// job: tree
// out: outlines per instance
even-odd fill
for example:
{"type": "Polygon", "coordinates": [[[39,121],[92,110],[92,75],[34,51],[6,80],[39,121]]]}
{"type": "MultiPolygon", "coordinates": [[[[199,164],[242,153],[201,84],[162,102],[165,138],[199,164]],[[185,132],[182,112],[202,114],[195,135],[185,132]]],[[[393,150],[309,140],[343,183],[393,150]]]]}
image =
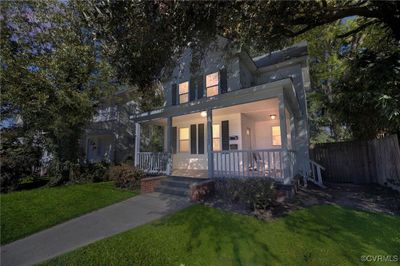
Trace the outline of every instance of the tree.
{"type": "Polygon", "coordinates": [[[373,138],[384,133],[399,133],[400,126],[398,121],[400,117],[398,105],[399,101],[398,82],[398,73],[399,69],[398,60],[398,42],[389,35],[380,26],[372,25],[359,31],[352,36],[336,37],[359,28],[362,18],[353,18],[348,20],[317,28],[299,37],[309,39],[309,50],[312,58],[311,69],[311,74],[313,89],[308,95],[312,137],[312,142],[336,141],[354,138],[359,139],[373,138]]]}
{"type": "MultiPolygon", "coordinates": [[[[342,98],[334,96],[341,76],[356,68],[351,67],[351,57],[363,49],[375,49],[379,44],[364,40],[375,38],[388,43],[390,47],[397,46],[400,40],[400,1],[297,1],[293,2],[283,1],[211,1],[204,2],[192,1],[187,2],[158,0],[152,1],[105,1],[74,2],[94,32],[95,38],[104,40],[105,49],[116,67],[120,77],[132,84],[138,85],[138,92],[142,95],[151,96],[153,93],[147,85],[160,78],[160,72],[172,64],[181,51],[187,47],[193,47],[195,57],[201,57],[200,49],[217,35],[226,37],[242,46],[258,51],[268,51],[279,48],[301,38],[310,39],[311,55],[319,61],[312,61],[313,79],[316,87],[311,96],[310,106],[317,107],[319,115],[314,116],[315,133],[321,137],[320,141],[342,140],[350,136],[351,131],[362,125],[353,126],[351,120],[343,120],[344,115],[353,116],[348,110],[335,107],[332,102],[352,96],[343,94],[344,87],[349,93],[352,88],[342,86],[337,91],[342,93],[342,98]],[[321,129],[326,124],[333,134],[325,135],[321,129]]],[[[395,109],[388,110],[396,104],[396,95],[382,93],[380,97],[380,109],[373,108],[357,109],[366,116],[375,111],[392,114],[389,116],[379,116],[389,123],[398,116],[395,109]]],[[[377,90],[366,83],[366,90],[377,90]]],[[[393,133],[393,127],[384,127],[393,133]]],[[[387,64],[387,69],[395,67],[387,64]]],[[[357,132],[353,137],[361,137],[357,132]]]]}
{"type": "Polygon", "coordinates": [[[110,1],[104,0],[85,2],[77,1],[73,2],[83,14],[89,26],[95,29],[95,38],[105,39],[109,54],[118,68],[120,75],[140,85],[158,77],[160,70],[184,48],[190,45],[194,47],[206,43],[217,35],[226,37],[245,45],[252,46],[260,50],[281,48],[282,44],[288,44],[288,39],[298,36],[319,26],[333,23],[350,16],[357,16],[362,18],[362,24],[348,32],[342,34],[342,36],[350,36],[372,25],[376,25],[391,33],[396,40],[400,40],[400,31],[398,27],[400,23],[400,3],[396,2],[366,1],[297,1],[293,2],[279,1],[211,1],[204,2],[192,1],[187,2],[158,0],[152,1],[110,1]],[[142,70],[146,74],[141,74],[138,70],[142,70]]]}
{"type": "MultiPolygon", "coordinates": [[[[112,68],[101,56],[98,46],[88,35],[88,30],[82,27],[81,18],[75,10],[61,1],[33,1],[2,2],[1,33],[1,67],[0,78],[2,90],[1,97],[1,120],[10,121],[8,131],[14,130],[14,135],[24,143],[33,143],[39,141],[42,152],[46,150],[52,153],[54,158],[61,161],[77,161],[79,140],[84,127],[93,115],[96,102],[102,96],[115,87],[112,82],[113,74],[112,68]],[[15,123],[17,119],[23,122],[19,124],[15,123]]],[[[3,156],[11,156],[7,149],[1,151],[3,156]]],[[[41,154],[36,153],[36,161],[40,160],[41,154]]],[[[8,169],[6,165],[2,164],[2,170],[8,169]]],[[[13,147],[17,146],[23,149],[14,141],[13,147]]],[[[7,133],[2,129],[2,135],[7,133]]]]}

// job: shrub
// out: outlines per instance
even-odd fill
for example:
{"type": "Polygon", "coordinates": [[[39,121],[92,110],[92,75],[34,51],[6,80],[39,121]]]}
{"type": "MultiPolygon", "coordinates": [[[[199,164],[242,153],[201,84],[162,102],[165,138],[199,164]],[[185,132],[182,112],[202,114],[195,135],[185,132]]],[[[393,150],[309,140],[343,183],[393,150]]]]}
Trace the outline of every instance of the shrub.
{"type": "Polygon", "coordinates": [[[77,182],[77,181],[80,176],[80,164],[69,161],[61,162],[56,159],[54,159],[51,163],[48,170],[50,182],[49,183],[50,186],[55,186],[62,185],[69,182],[77,182]]]}
{"type": "Polygon", "coordinates": [[[244,188],[244,199],[249,206],[254,210],[265,210],[269,208],[274,204],[276,197],[272,179],[266,178],[250,178],[246,180],[245,184],[243,184],[244,188]]]}
{"type": "Polygon", "coordinates": [[[67,183],[75,183],[96,182],[107,181],[107,171],[109,167],[109,164],[105,162],[93,163],[81,164],[69,161],[61,162],[53,160],[50,166],[49,170],[49,174],[50,180],[49,185],[54,186],[61,185],[67,183]]]}
{"type": "Polygon", "coordinates": [[[253,210],[265,210],[269,208],[274,204],[275,200],[275,191],[273,185],[273,181],[269,178],[255,177],[250,178],[220,178],[215,180],[215,188],[216,194],[220,197],[225,201],[232,203],[238,203],[245,204],[249,208],[253,210]]]}
{"type": "Polygon", "coordinates": [[[81,180],[83,180],[93,182],[100,182],[107,181],[108,179],[108,170],[110,166],[110,164],[106,162],[102,161],[103,162],[93,163],[89,163],[82,165],[81,166],[81,180]]]}
{"type": "Polygon", "coordinates": [[[11,191],[17,189],[21,179],[33,175],[32,169],[39,166],[40,159],[42,155],[41,149],[33,143],[33,138],[20,138],[19,128],[15,129],[10,129],[4,128],[1,133],[0,150],[0,193],[11,191]]]}
{"type": "Polygon", "coordinates": [[[144,172],[141,170],[130,165],[126,164],[122,164],[120,165],[113,166],[109,169],[108,173],[108,177],[112,180],[114,181],[116,186],[122,188],[126,188],[131,189],[136,188],[140,186],[140,181],[144,176],[144,172]]]}

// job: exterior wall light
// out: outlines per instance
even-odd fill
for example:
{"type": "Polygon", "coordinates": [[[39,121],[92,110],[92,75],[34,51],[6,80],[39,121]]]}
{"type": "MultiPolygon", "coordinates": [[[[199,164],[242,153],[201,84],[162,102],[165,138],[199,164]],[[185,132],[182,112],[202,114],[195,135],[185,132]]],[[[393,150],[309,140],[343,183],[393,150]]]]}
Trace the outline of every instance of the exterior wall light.
{"type": "Polygon", "coordinates": [[[200,113],[201,117],[206,117],[207,116],[207,112],[205,111],[203,111],[200,113]]]}
{"type": "Polygon", "coordinates": [[[273,121],[274,120],[276,119],[276,115],[275,114],[271,114],[270,117],[273,121]]]}

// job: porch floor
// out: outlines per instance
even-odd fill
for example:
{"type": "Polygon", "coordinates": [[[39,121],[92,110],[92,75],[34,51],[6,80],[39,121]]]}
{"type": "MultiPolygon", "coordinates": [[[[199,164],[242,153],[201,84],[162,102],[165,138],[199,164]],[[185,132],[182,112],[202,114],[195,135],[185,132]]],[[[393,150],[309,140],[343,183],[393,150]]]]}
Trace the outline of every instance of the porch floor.
{"type": "Polygon", "coordinates": [[[208,178],[208,171],[206,170],[201,170],[177,169],[173,169],[172,174],[172,176],[192,177],[193,178],[208,178]]]}

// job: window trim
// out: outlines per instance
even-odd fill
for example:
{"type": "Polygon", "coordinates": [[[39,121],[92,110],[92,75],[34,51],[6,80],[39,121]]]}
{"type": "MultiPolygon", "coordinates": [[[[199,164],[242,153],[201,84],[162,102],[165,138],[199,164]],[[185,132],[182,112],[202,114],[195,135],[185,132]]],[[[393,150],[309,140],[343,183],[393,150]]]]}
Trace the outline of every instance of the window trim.
{"type": "Polygon", "coordinates": [[[190,86],[190,82],[188,81],[183,81],[178,84],[178,96],[179,104],[188,103],[189,101],[189,96],[190,86]],[[187,86],[187,92],[183,93],[181,93],[180,86],[182,84],[184,84],[185,83],[189,84],[187,86]],[[181,102],[181,97],[182,95],[186,95],[187,97],[187,101],[183,102],[181,102]]]}
{"type": "Polygon", "coordinates": [[[209,73],[204,75],[205,83],[205,87],[204,85],[205,91],[205,97],[207,98],[216,96],[220,94],[220,72],[218,69],[217,71],[213,71],[209,73]],[[218,76],[218,80],[216,85],[208,86],[207,85],[207,76],[211,75],[213,74],[217,74],[218,76]],[[210,96],[208,94],[208,88],[212,88],[213,87],[217,87],[217,94],[210,96]]]}

